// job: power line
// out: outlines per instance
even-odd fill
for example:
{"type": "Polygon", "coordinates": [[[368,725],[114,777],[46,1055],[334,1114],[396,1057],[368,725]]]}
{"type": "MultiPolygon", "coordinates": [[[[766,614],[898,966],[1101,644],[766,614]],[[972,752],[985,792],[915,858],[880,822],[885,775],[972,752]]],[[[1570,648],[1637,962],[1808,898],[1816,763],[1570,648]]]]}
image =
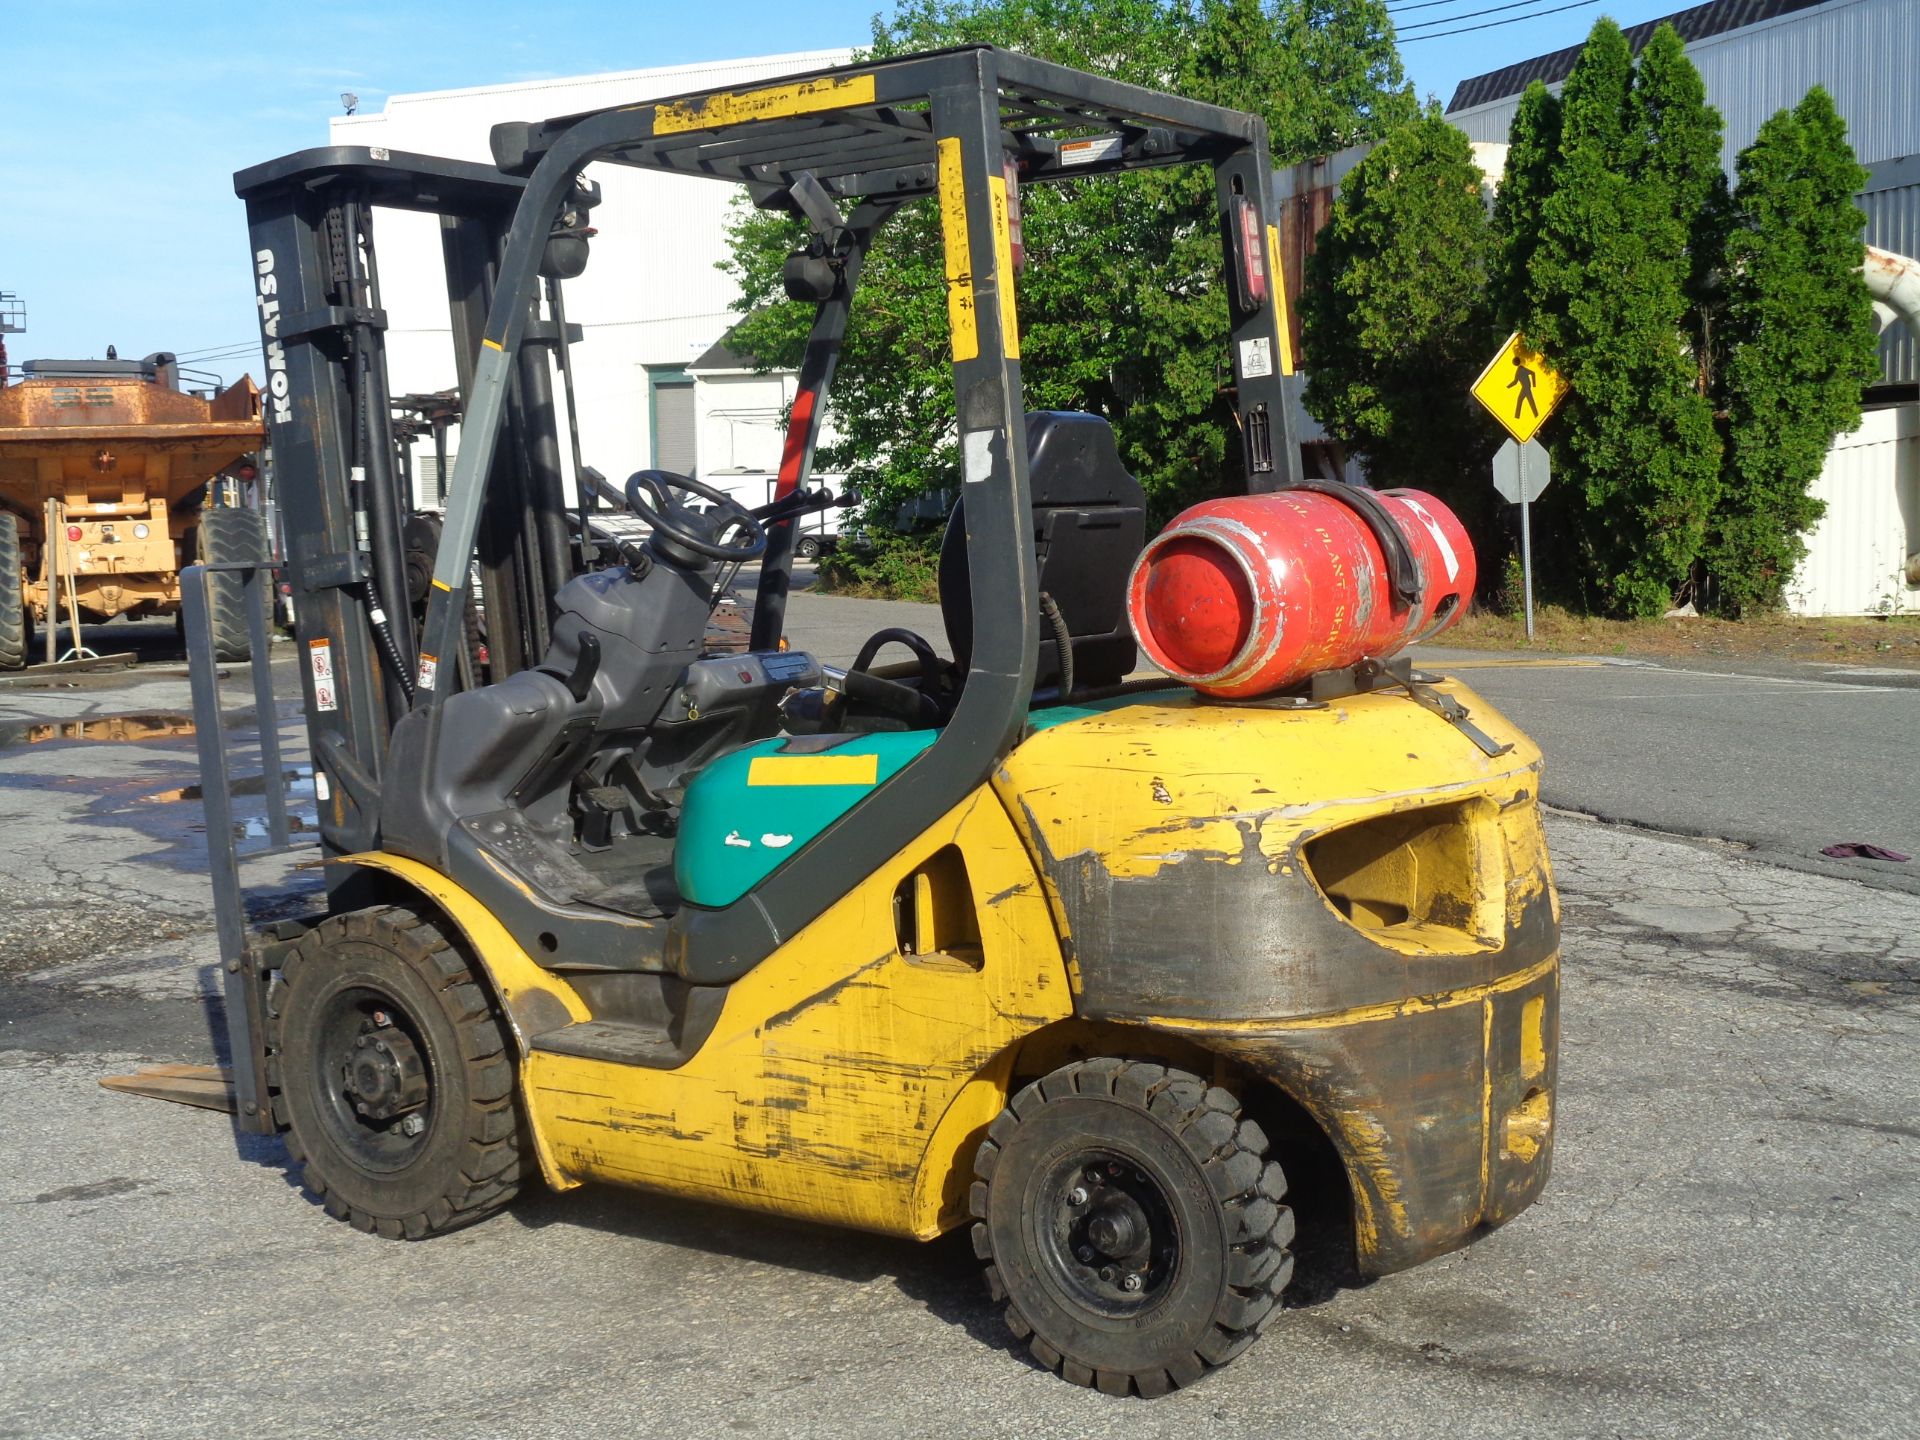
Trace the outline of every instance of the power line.
{"type": "MultiPolygon", "coordinates": [[[[1461,27],[1457,29],[1433,32],[1400,40],[1399,44],[1409,44],[1427,40],[1519,23],[1577,8],[1584,8],[1601,2],[1601,0],[1574,0],[1574,2],[1526,15],[1512,17],[1479,25],[1461,27]]],[[[1453,18],[1460,19],[1471,18],[1465,15],[1453,18]]]]}
{"type": "Polygon", "coordinates": [[[218,351],[224,352],[255,347],[259,342],[255,340],[244,342],[229,342],[225,344],[199,348],[201,349],[185,352],[178,352],[178,357],[183,359],[218,351]]]}
{"type": "MultiPolygon", "coordinates": [[[[1510,3],[1414,23],[1404,27],[1396,26],[1396,33],[1406,30],[1420,29],[1441,25],[1446,25],[1490,15],[1541,4],[1543,0],[1510,0],[1510,3]]],[[[1519,16],[1514,19],[1533,18],[1530,16],[1519,16]]]]}
{"type": "Polygon", "coordinates": [[[1396,14],[1453,4],[1468,3],[1468,0],[1418,0],[1418,3],[1394,5],[1390,4],[1385,7],[1389,14],[1396,14]]]}

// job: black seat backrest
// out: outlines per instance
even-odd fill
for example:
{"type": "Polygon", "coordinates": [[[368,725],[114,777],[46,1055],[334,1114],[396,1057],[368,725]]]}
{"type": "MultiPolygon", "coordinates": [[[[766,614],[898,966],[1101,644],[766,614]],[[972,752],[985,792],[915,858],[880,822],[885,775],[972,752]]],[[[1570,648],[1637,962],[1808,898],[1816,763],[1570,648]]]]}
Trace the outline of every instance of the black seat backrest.
{"type": "MultiPolygon", "coordinates": [[[[1138,655],[1125,604],[1127,577],[1146,540],[1143,490],[1120,462],[1111,425],[1101,417],[1079,412],[1030,412],[1025,418],[1040,591],[1059,607],[1072,643],[1075,690],[1116,683],[1134,668],[1138,655]]],[[[940,556],[939,589],[943,619],[956,662],[964,674],[970,659],[973,614],[962,500],[951,513],[940,556]]],[[[1036,688],[1058,685],[1060,673],[1058,647],[1050,624],[1043,613],[1036,688]]]]}

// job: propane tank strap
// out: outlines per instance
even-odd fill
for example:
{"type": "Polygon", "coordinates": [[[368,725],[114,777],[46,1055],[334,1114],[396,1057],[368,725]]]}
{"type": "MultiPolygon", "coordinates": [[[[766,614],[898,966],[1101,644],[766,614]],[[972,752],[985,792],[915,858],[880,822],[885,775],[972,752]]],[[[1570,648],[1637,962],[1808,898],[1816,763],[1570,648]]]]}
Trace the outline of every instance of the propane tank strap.
{"type": "Polygon", "coordinates": [[[1420,581],[1413,552],[1399,526],[1377,493],[1364,487],[1313,478],[1304,478],[1280,486],[1277,492],[1306,491],[1327,496],[1347,506],[1367,525],[1380,547],[1389,569],[1389,586],[1393,610],[1397,612],[1412,608],[1420,599],[1420,581]]]}

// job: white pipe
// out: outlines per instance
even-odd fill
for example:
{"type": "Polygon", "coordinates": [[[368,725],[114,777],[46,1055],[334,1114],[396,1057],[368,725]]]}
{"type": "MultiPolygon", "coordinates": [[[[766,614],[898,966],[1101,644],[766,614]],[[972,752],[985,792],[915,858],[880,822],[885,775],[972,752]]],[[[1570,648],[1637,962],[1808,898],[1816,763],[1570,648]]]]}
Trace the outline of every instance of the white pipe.
{"type": "Polygon", "coordinates": [[[1862,270],[1870,295],[1876,302],[1899,315],[1920,344],[1920,260],[1867,245],[1862,270]]]}
{"type": "MultiPolygon", "coordinates": [[[[1862,270],[1870,294],[1875,301],[1877,310],[1883,308],[1893,311],[1903,319],[1915,341],[1916,351],[1920,353],[1920,260],[1867,245],[1862,270]]],[[[1920,550],[1908,556],[1904,571],[1904,578],[1909,586],[1920,587],[1920,550]]]]}

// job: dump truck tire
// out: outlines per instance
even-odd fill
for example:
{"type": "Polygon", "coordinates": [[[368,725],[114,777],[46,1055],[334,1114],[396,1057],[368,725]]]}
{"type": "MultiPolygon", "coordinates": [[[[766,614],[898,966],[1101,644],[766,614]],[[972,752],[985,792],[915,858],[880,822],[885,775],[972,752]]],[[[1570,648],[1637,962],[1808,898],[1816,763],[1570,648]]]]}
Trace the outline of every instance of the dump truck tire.
{"type": "Polygon", "coordinates": [[[418,1239],[473,1223],[506,1205],[535,1167],[515,1099],[515,1058],[504,1021],[477,968],[440,923],[405,907],[382,907],[331,917],[313,929],[288,956],[269,996],[271,1051],[268,1074],[274,1113],[304,1184],[334,1217],[381,1237],[418,1239]]]}
{"type": "Polygon", "coordinates": [[[10,514],[0,513],[0,669],[15,669],[26,665],[30,635],[26,618],[24,588],[25,573],[17,519],[10,514]]]}
{"type": "Polygon", "coordinates": [[[1143,1061],[1096,1059],[1066,1066],[1022,1089],[991,1126],[977,1153],[971,1197],[973,1240],[993,1299],[1005,1303],[1006,1322],[1040,1364],[1079,1384],[1111,1394],[1156,1397],[1190,1384],[1247,1349],[1276,1314],[1292,1269],[1293,1219],[1280,1166],[1268,1157],[1268,1139],[1231,1093],[1188,1073],[1143,1061]]]}
{"type": "MultiPolygon", "coordinates": [[[[201,511],[197,557],[204,563],[228,563],[249,561],[265,564],[271,559],[264,516],[257,511],[214,505],[201,511]]],[[[215,574],[211,588],[210,618],[216,658],[222,662],[243,663],[251,658],[251,636],[245,608],[245,577],[239,573],[215,574]]],[[[262,604],[270,604],[271,586],[261,587],[262,604]]]]}

